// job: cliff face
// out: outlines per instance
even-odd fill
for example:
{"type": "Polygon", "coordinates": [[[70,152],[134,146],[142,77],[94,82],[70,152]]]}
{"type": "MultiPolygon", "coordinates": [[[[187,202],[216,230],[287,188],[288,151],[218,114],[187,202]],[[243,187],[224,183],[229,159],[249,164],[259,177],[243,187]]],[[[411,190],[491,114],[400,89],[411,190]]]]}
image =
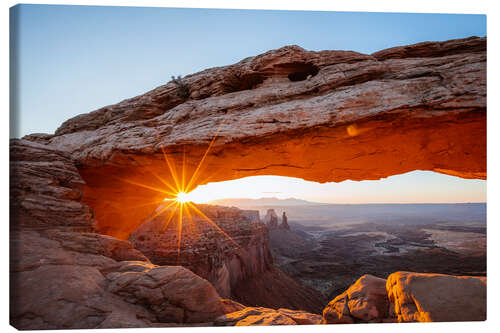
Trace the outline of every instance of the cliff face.
{"type": "Polygon", "coordinates": [[[326,301],[315,291],[301,285],[274,266],[268,242],[268,228],[261,222],[257,211],[241,210],[237,208],[208,205],[195,205],[196,209],[185,207],[181,217],[178,209],[166,208],[166,204],[161,206],[132,233],[129,239],[134,247],[146,255],[156,265],[182,265],[211,282],[221,296],[233,299],[250,306],[264,306],[276,309],[281,308],[304,310],[315,313],[320,313],[326,301]]]}
{"type": "Polygon", "coordinates": [[[191,177],[202,163],[188,190],[205,183],[262,174],[297,177],[318,182],[377,179],[414,170],[429,170],[469,178],[486,179],[486,38],[471,37],[466,39],[424,43],[388,49],[369,55],[346,51],[307,51],[297,46],[288,46],[245,59],[234,65],[209,69],[185,77],[182,82],[189,87],[190,95],[181,98],[175,82],[170,82],[147,93],[66,121],[53,135],[32,135],[27,138],[71,153],[85,182],[83,201],[93,207],[100,231],[124,239],[147,217],[152,207],[124,212],[123,208],[162,199],[163,195],[150,189],[165,186],[155,175],[173,185],[172,173],[165,160],[165,155],[174,170],[181,170],[184,164],[187,178],[191,177]],[[131,183],[148,185],[142,188],[131,183]]]}
{"type": "Polygon", "coordinates": [[[10,197],[11,208],[10,227],[10,323],[18,329],[106,328],[119,327],[149,327],[160,326],[164,323],[191,323],[213,321],[217,317],[235,310],[234,306],[220,297],[210,283],[183,267],[160,266],[154,265],[139,251],[126,241],[92,232],[95,221],[89,207],[81,202],[81,187],[84,183],[67,153],[24,140],[11,140],[10,155],[11,172],[10,197]]]}
{"type": "Polygon", "coordinates": [[[157,210],[164,210],[161,214],[153,213],[153,217],[148,219],[135,230],[129,238],[132,244],[143,253],[154,263],[160,265],[181,265],[190,269],[198,275],[203,277],[212,283],[222,297],[231,297],[232,291],[240,281],[261,274],[272,266],[272,259],[268,246],[268,238],[266,226],[255,219],[259,211],[245,211],[235,208],[206,205],[196,205],[203,215],[192,209],[188,208],[183,212],[183,216],[179,216],[180,212],[174,208],[165,209],[161,205],[157,210]]]}

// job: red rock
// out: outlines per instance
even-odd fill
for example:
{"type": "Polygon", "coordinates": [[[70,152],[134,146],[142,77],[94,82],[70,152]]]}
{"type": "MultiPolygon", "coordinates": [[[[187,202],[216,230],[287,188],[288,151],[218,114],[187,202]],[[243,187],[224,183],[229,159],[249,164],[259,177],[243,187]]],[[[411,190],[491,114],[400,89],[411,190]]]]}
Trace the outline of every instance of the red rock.
{"type": "Polygon", "coordinates": [[[10,320],[12,325],[19,329],[108,328],[119,327],[152,327],[167,323],[207,323],[224,314],[240,308],[239,304],[222,300],[210,283],[183,267],[159,266],[151,264],[147,258],[127,241],[90,232],[94,222],[90,208],[79,202],[81,196],[80,187],[83,183],[71,159],[66,153],[23,140],[11,140],[11,168],[15,176],[11,184],[11,208],[15,209],[11,217],[10,250],[10,320]],[[38,204],[25,204],[30,201],[38,204]]]}
{"type": "Polygon", "coordinates": [[[232,207],[227,207],[208,205],[197,205],[195,206],[218,227],[214,226],[194,210],[190,209],[192,215],[183,214],[181,234],[179,242],[178,214],[169,209],[160,214],[154,213],[154,218],[146,220],[129,238],[134,247],[141,251],[154,263],[160,265],[180,265],[188,268],[198,275],[210,281],[221,297],[234,299],[244,304],[276,308],[285,307],[319,313],[325,303],[315,292],[302,286],[272,265],[272,259],[268,243],[268,231],[264,224],[256,221],[251,212],[232,207]],[[171,223],[165,228],[166,221],[171,218],[171,223]],[[222,232],[216,228],[221,228],[222,232]]]}
{"type": "MultiPolygon", "coordinates": [[[[414,170],[430,170],[466,178],[486,179],[486,37],[419,44],[385,50],[369,55],[343,51],[310,52],[293,45],[245,59],[234,65],[209,69],[182,79],[190,88],[189,96],[179,97],[176,84],[171,82],[145,94],[66,121],[53,135],[33,134],[22,140],[11,140],[11,259],[11,324],[20,329],[143,327],[207,323],[240,306],[223,301],[209,282],[185,268],[153,265],[125,240],[150,213],[154,200],[162,200],[165,195],[150,188],[165,188],[164,181],[174,185],[171,169],[165,164],[165,155],[177,171],[185,165],[186,176],[191,177],[204,160],[188,191],[201,184],[262,174],[297,177],[318,182],[377,179],[414,170]]],[[[401,321],[485,320],[486,279],[400,272],[388,277],[387,288],[394,312],[383,318],[382,295],[365,286],[334,301],[326,317],[337,316],[340,321],[390,321],[393,315],[401,321]]],[[[249,315],[236,315],[226,320],[237,325],[293,324],[304,315],[285,315],[284,311],[239,309],[249,315]]],[[[256,287],[235,289],[243,300],[264,292],[271,301],[276,295],[272,285],[248,279],[238,285],[256,287]]],[[[239,261],[230,261],[229,267],[218,271],[220,281],[228,281],[239,261]]],[[[262,265],[264,255],[256,246],[247,259],[256,266],[262,265]]],[[[267,269],[261,277],[269,273],[274,278],[279,272],[267,269]]],[[[297,290],[289,286],[291,295],[297,290]]]]}
{"type": "Polygon", "coordinates": [[[248,212],[235,208],[207,205],[195,205],[204,215],[197,213],[194,209],[190,209],[190,214],[183,213],[181,232],[179,236],[179,213],[172,207],[160,214],[154,213],[152,219],[147,219],[129,238],[134,247],[142,252],[156,264],[161,265],[181,265],[190,269],[198,275],[210,281],[222,297],[228,298],[233,295],[232,291],[241,281],[258,275],[269,269],[272,264],[272,258],[268,247],[267,236],[267,230],[263,223],[250,221],[248,212]],[[172,221],[166,226],[168,220],[172,221]]]}
{"type": "Polygon", "coordinates": [[[388,315],[389,305],[389,301],[386,290],[386,280],[370,275],[365,275],[360,278],[344,292],[331,301],[323,311],[323,316],[325,323],[330,324],[364,322],[382,322],[388,315]]]}
{"type": "Polygon", "coordinates": [[[486,179],[486,38],[476,37],[451,41],[423,43],[385,50],[369,55],[343,51],[307,51],[297,46],[288,46],[245,59],[235,65],[213,68],[183,78],[192,93],[186,101],[178,97],[176,83],[170,82],[147,93],[66,121],[53,136],[36,135],[25,138],[70,152],[75,160],[86,184],[83,201],[94,209],[100,232],[124,239],[146,218],[153,206],[145,207],[148,202],[162,199],[163,194],[130,183],[140,183],[152,187],[165,187],[155,174],[173,185],[172,177],[163,157],[164,151],[177,171],[181,170],[185,155],[185,168],[188,179],[193,174],[213,138],[218,135],[191,185],[196,185],[256,175],[280,175],[320,182],[378,179],[415,170],[429,170],[466,178],[486,179]]]}
{"type": "Polygon", "coordinates": [[[57,227],[64,230],[93,231],[96,224],[90,208],[81,202],[82,194],[82,189],[85,184],[71,158],[70,154],[47,146],[24,140],[11,139],[10,144],[10,223],[11,229],[29,228],[38,229],[57,227]]]}
{"type": "Polygon", "coordinates": [[[449,275],[405,272],[397,272],[390,275],[387,280],[387,290],[390,301],[394,304],[393,311],[399,322],[460,321],[481,321],[486,320],[486,277],[462,276],[453,276],[449,275]]]}
{"type": "Polygon", "coordinates": [[[320,324],[322,319],[319,315],[308,313],[304,311],[300,311],[285,309],[276,310],[260,307],[248,307],[238,311],[224,315],[216,319],[214,323],[217,326],[258,326],[281,325],[307,325],[320,324]]]}

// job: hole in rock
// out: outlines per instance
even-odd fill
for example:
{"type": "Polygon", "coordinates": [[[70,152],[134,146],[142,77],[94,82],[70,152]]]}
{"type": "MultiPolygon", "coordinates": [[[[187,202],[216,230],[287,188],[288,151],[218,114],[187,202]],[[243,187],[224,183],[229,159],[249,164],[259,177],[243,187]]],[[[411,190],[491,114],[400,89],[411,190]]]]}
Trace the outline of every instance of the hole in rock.
{"type": "MultiPolygon", "coordinates": [[[[227,181],[209,183],[164,199],[128,238],[134,247],[146,255],[153,263],[161,265],[182,265],[210,281],[222,297],[231,297],[242,303],[271,306],[284,295],[278,294],[265,295],[256,291],[270,283],[287,282],[286,290],[295,293],[305,286],[314,290],[309,296],[319,302],[330,299],[347,289],[353,281],[366,273],[382,277],[401,269],[465,275],[485,271],[485,217],[486,181],[460,178],[428,171],[414,171],[378,180],[348,181],[321,184],[296,178],[277,176],[253,176],[227,181]],[[315,281],[300,287],[291,282],[290,278],[300,282],[315,281]],[[273,266],[290,276],[273,275],[273,266]],[[333,278],[335,285],[328,284],[333,278]]],[[[304,302],[300,307],[313,311],[318,310],[304,302]]],[[[280,286],[273,284],[273,290],[280,290],[280,286]]]]}
{"type": "Polygon", "coordinates": [[[247,73],[238,73],[236,72],[232,74],[227,76],[221,84],[225,93],[229,93],[253,89],[255,88],[264,81],[265,77],[263,74],[255,72],[247,73]]]}
{"type": "Polygon", "coordinates": [[[309,76],[313,77],[319,72],[319,68],[313,64],[305,63],[292,63],[290,64],[279,66],[289,71],[288,79],[293,82],[306,80],[309,76]]]}

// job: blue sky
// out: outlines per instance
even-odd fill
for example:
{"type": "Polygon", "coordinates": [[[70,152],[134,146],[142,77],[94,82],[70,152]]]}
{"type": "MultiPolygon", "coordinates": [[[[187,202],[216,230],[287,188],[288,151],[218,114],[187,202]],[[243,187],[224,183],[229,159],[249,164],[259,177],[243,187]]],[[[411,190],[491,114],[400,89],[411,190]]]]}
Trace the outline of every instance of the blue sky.
{"type": "MultiPolygon", "coordinates": [[[[34,132],[53,133],[64,120],[143,93],[169,81],[172,75],[185,75],[211,67],[232,64],[244,58],[286,45],[295,44],[310,50],[339,49],[370,53],[389,47],[425,41],[436,41],[486,35],[486,15],[472,15],[283,11],[155,8],[35,5],[21,5],[11,9],[17,41],[17,61],[13,62],[18,70],[18,132],[10,136],[22,136],[34,132]]],[[[477,194],[468,201],[484,201],[486,196],[486,181],[460,180],[464,187],[463,192],[477,194]]],[[[428,179],[427,173],[417,174],[422,179],[428,179]]],[[[449,187],[449,191],[456,191],[455,187],[449,187]]]]}

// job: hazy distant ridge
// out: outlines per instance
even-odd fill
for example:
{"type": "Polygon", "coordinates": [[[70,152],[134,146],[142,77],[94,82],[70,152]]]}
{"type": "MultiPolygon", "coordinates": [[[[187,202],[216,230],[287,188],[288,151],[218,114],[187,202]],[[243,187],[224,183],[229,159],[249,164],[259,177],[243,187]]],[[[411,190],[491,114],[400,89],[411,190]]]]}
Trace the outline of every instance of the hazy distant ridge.
{"type": "Polygon", "coordinates": [[[243,209],[251,209],[260,211],[261,216],[265,215],[267,209],[274,208],[279,217],[285,210],[290,220],[306,225],[330,225],[350,223],[365,223],[369,222],[399,224],[420,224],[441,222],[456,223],[460,224],[473,222],[486,223],[486,203],[442,203],[396,204],[335,204],[317,203],[294,198],[282,199],[274,198],[240,199],[224,199],[211,201],[210,204],[237,207],[243,209]]]}
{"type": "Polygon", "coordinates": [[[280,206],[301,206],[308,205],[306,206],[325,205],[329,204],[322,203],[312,202],[300,199],[293,198],[281,199],[274,197],[270,197],[268,198],[251,199],[243,198],[239,198],[221,199],[210,201],[209,204],[228,206],[242,207],[251,206],[273,206],[271,205],[280,206]]]}

